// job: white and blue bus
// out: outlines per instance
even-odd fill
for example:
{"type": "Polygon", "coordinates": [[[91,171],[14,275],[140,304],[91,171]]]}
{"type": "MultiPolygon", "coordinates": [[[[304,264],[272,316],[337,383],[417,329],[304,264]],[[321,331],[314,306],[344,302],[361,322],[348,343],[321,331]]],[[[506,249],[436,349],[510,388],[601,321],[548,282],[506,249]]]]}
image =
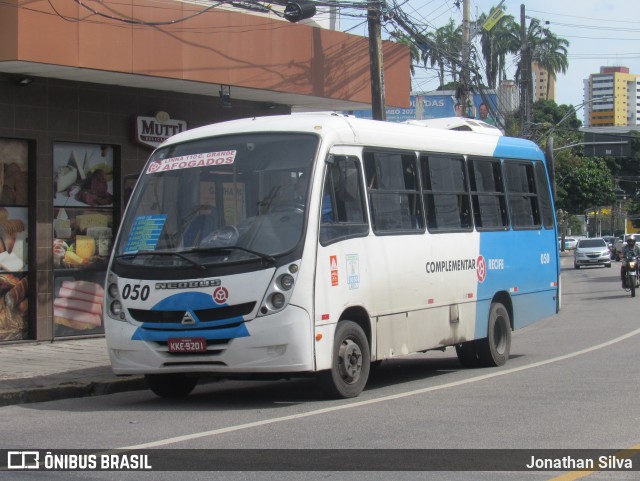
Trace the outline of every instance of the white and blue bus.
{"type": "MultiPolygon", "coordinates": [[[[412,353],[454,347],[462,366],[502,366],[509,357],[512,331],[555,314],[559,305],[559,262],[555,219],[544,155],[534,143],[478,131],[463,122],[456,130],[358,119],[332,114],[304,114],[229,121],[191,130],[172,137],[154,151],[140,175],[121,224],[107,274],[104,316],[108,349],[115,374],[145,374],[153,393],[168,397],[189,395],[202,375],[225,377],[287,377],[314,374],[335,397],[357,397],[365,387],[372,363],[412,353]]],[[[484,132],[490,130],[468,120],[484,132]]]]}

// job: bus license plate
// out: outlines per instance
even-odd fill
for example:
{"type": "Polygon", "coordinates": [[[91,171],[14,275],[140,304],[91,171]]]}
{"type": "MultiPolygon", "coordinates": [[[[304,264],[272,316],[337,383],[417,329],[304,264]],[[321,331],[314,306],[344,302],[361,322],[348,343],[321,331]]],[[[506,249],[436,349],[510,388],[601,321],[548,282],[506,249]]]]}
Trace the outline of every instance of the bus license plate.
{"type": "Polygon", "coordinates": [[[206,347],[207,347],[205,338],[168,338],[168,348],[169,352],[174,353],[185,353],[206,352],[206,347]]]}

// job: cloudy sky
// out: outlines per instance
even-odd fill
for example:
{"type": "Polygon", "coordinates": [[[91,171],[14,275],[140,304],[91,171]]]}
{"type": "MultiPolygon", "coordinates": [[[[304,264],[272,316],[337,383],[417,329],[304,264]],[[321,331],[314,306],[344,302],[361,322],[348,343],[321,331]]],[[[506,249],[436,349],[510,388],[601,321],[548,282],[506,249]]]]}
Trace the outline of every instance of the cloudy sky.
{"type": "MultiPolygon", "coordinates": [[[[583,102],[583,80],[593,73],[598,73],[601,66],[627,66],[632,73],[640,74],[640,16],[636,14],[640,9],[640,0],[505,0],[506,13],[513,16],[519,23],[521,4],[525,5],[526,17],[534,17],[549,23],[548,27],[553,33],[571,42],[568,51],[569,68],[566,74],[558,75],[556,87],[556,102],[577,106],[583,102]]],[[[396,0],[404,12],[425,29],[432,30],[446,23],[452,18],[458,24],[462,22],[462,0],[396,0]]],[[[438,85],[436,73],[431,70],[418,70],[413,81],[413,91],[433,91],[438,85]]],[[[496,6],[500,0],[471,0],[471,15],[472,19],[496,6]]],[[[353,25],[351,33],[367,35],[366,22],[362,24],[362,19],[352,19],[342,18],[341,29],[345,30],[353,25]]],[[[510,64],[508,72],[512,79],[516,69],[515,61],[510,64]]],[[[388,24],[387,29],[393,30],[392,26],[388,24]]]]}

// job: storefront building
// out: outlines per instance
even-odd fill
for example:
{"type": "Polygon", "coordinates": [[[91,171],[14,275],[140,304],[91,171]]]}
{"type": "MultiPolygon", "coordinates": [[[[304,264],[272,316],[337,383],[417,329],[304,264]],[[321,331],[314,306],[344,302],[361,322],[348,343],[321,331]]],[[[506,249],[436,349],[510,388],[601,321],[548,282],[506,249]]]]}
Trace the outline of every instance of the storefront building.
{"type": "MultiPolygon", "coordinates": [[[[101,309],[106,265],[128,193],[151,151],[167,136],[190,128],[235,118],[283,114],[299,110],[352,110],[370,105],[368,39],[333,31],[235,12],[210,9],[186,21],[162,26],[206,8],[167,0],[163,3],[131,0],[111,5],[109,18],[93,15],[79,2],[58,2],[55,12],[48,1],[9,0],[0,6],[0,345],[17,341],[49,340],[103,334],[101,309]],[[135,19],[148,25],[125,23],[125,19],[135,19]]],[[[400,107],[409,105],[409,54],[405,46],[384,43],[386,102],[400,107]]],[[[99,11],[105,11],[103,2],[83,2],[99,11]]]]}

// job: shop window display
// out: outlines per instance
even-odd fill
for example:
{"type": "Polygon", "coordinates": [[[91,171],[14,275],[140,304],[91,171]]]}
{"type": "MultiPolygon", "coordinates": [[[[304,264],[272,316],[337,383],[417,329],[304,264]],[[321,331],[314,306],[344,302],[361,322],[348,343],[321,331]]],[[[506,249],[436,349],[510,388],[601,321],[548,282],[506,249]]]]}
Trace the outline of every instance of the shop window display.
{"type": "Polygon", "coordinates": [[[53,230],[54,294],[53,317],[56,337],[103,333],[102,313],[104,276],[112,245],[114,201],[113,179],[114,151],[111,146],[90,144],[56,143],[54,147],[54,211],[53,230]]]}
{"type": "Polygon", "coordinates": [[[28,338],[28,179],[28,159],[29,147],[27,142],[22,140],[0,138],[0,341],[13,341],[28,338]]]}

